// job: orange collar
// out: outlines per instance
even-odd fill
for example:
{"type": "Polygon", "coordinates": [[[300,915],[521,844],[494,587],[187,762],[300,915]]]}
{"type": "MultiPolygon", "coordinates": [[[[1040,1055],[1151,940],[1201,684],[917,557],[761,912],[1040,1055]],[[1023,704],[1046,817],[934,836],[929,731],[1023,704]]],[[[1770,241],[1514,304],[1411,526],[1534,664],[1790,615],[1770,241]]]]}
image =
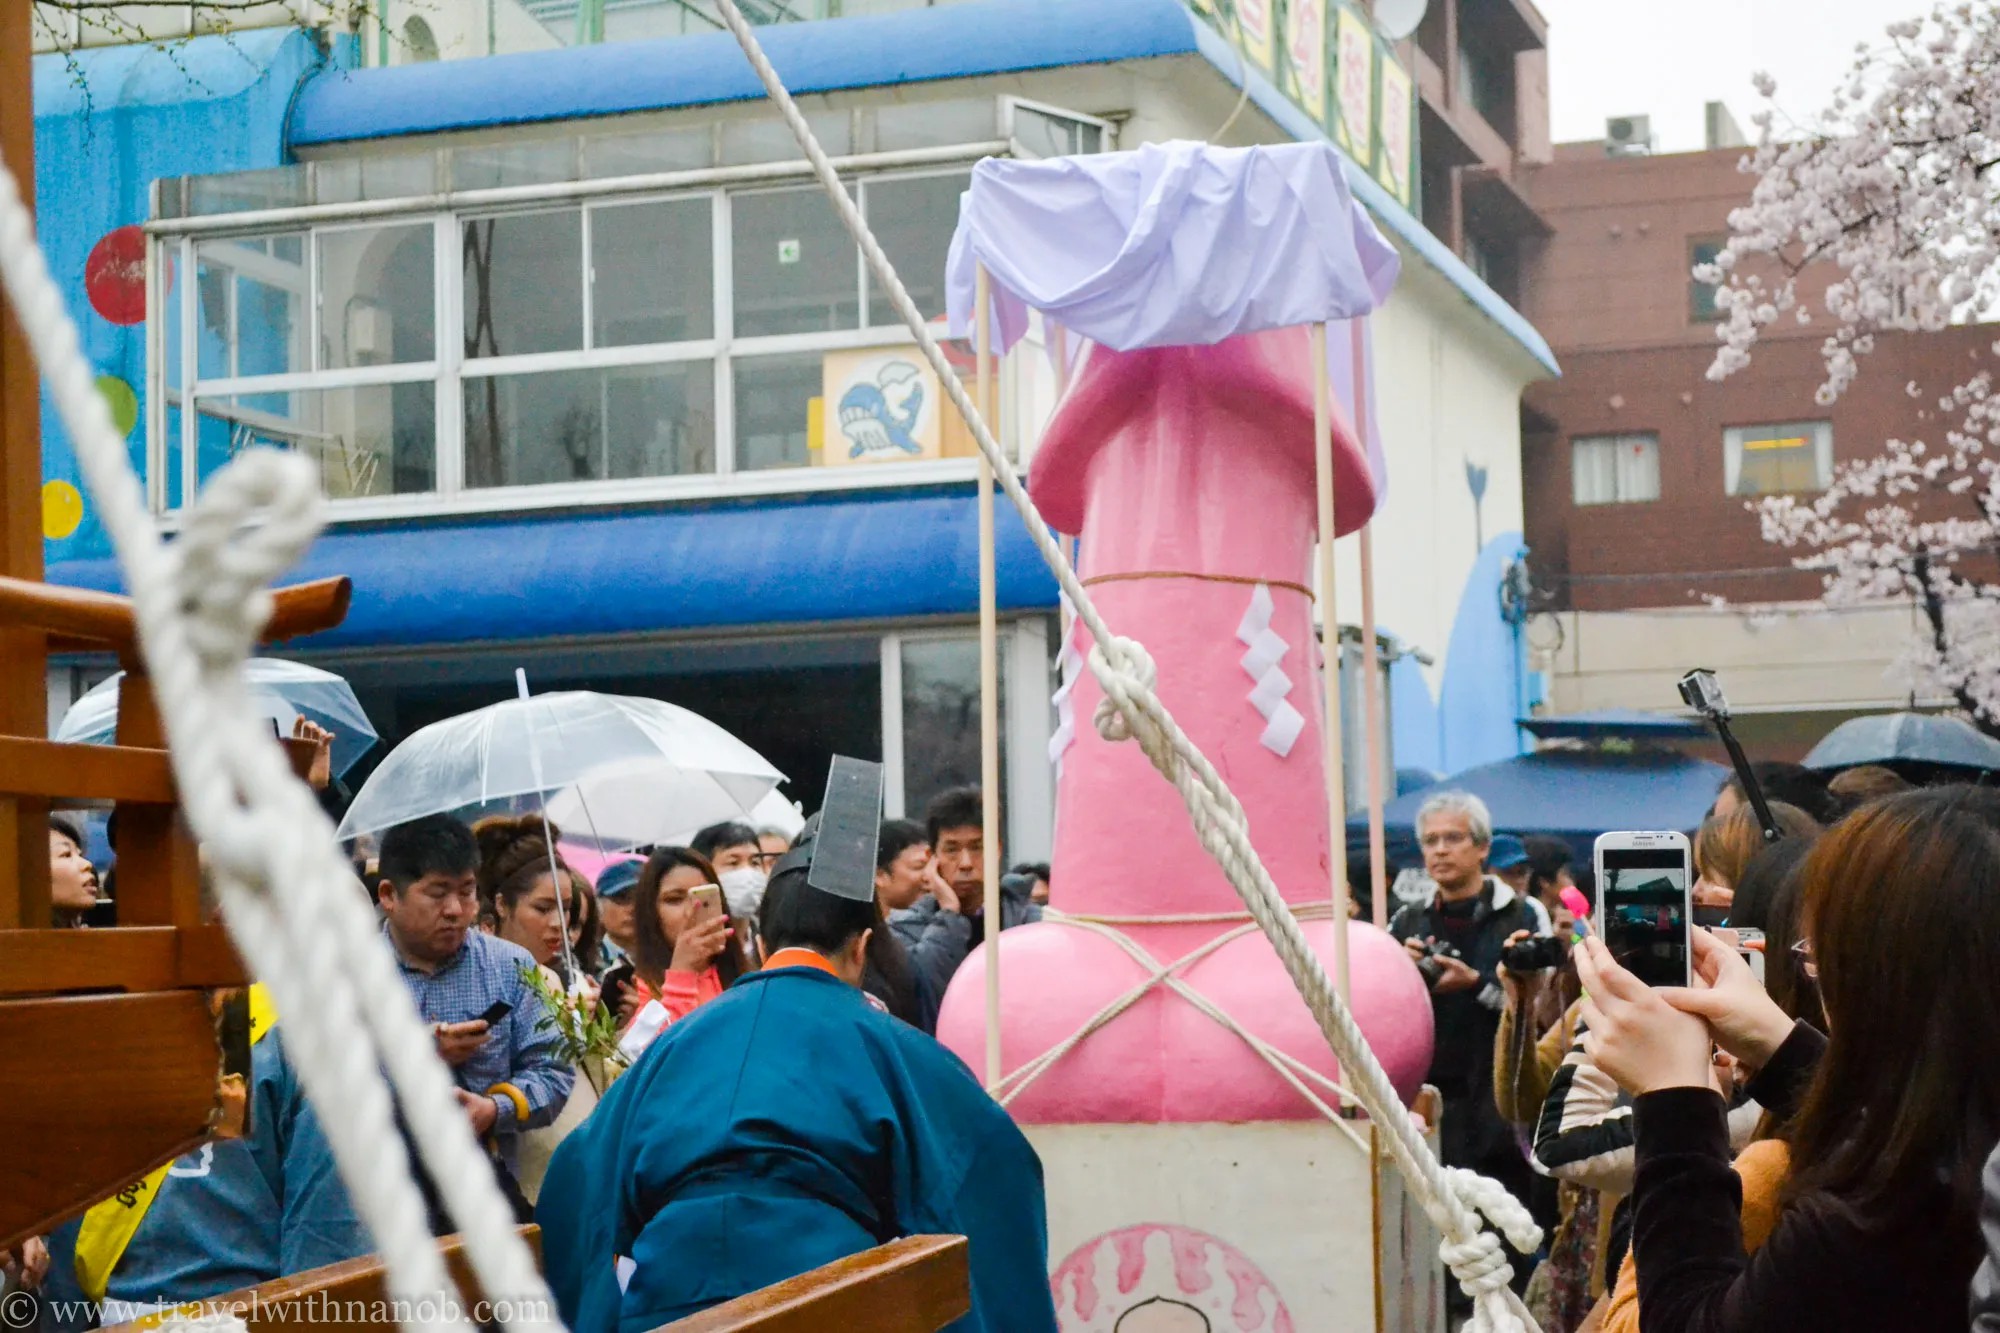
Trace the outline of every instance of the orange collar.
{"type": "Polygon", "coordinates": [[[830,961],[818,953],[809,949],[797,947],[787,947],[776,952],[764,961],[764,970],[771,970],[790,967],[804,967],[816,969],[838,978],[839,974],[830,961]]]}

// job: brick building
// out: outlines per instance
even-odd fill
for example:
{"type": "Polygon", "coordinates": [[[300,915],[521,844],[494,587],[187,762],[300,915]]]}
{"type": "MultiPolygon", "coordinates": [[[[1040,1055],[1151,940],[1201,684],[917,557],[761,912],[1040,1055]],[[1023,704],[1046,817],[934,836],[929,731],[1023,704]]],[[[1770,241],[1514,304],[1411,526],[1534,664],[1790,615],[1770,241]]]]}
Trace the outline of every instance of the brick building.
{"type": "Polygon", "coordinates": [[[1741,147],[1672,155],[1617,155],[1591,142],[1557,146],[1550,163],[1517,174],[1520,191],[1552,230],[1523,260],[1522,309],[1547,335],[1565,368],[1564,378],[1532,387],[1524,402],[1523,465],[1526,534],[1547,608],[1531,635],[1552,675],[1551,702],[1556,712],[1611,706],[1673,707],[1672,678],[1687,666],[1714,666],[1767,751],[1801,751],[1844,716],[1909,704],[1892,664],[1917,625],[1907,606],[1830,612],[1812,607],[1819,580],[1791,569],[1786,551],[1763,542],[1749,505],[1759,494],[1823,490],[1836,462],[1877,453],[1884,439],[1936,433],[1935,402],[1989,353],[1995,332],[1981,327],[1881,338],[1853,387],[1830,409],[1815,404],[1826,319],[1773,326],[1745,370],[1719,384],[1705,378],[1716,347],[1713,293],[1688,271],[1727,237],[1727,213],[1747,201],[1753,180],[1739,171],[1741,147]]]}

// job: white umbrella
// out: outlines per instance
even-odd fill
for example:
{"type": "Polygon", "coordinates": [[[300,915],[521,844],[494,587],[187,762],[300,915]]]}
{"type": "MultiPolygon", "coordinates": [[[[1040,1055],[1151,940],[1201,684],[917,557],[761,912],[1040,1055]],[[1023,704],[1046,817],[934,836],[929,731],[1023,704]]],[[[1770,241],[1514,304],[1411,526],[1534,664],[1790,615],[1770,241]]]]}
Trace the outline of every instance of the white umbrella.
{"type": "MultiPolygon", "coordinates": [[[[245,662],[245,676],[260,714],[274,723],[280,735],[290,737],[295,718],[300,715],[334,733],[331,758],[334,776],[341,776],[377,742],[377,734],[347,681],[331,672],[283,659],[253,658],[245,662]]],[[[63,717],[54,738],[58,741],[106,745],[115,743],[119,690],[125,673],[118,672],[74,701],[63,717]]]]}
{"type": "Polygon", "coordinates": [[[689,771],[658,760],[629,760],[594,768],[550,799],[544,809],[549,819],[563,828],[566,839],[592,845],[601,850],[622,850],[649,844],[684,844],[700,829],[728,819],[779,828],[794,837],[804,822],[795,805],[774,789],[747,806],[709,773],[689,771]]]}
{"type": "MultiPolygon", "coordinates": [[[[360,789],[338,831],[342,840],[380,831],[425,815],[446,812],[474,815],[510,808],[534,808],[597,771],[644,763],[678,775],[691,791],[713,790],[736,813],[751,810],[784,776],[731,733],[688,710],[658,700],[583,692],[557,692],[503,702],[425,727],[395,748],[360,789]]],[[[604,844],[602,813],[579,802],[574,819],[547,812],[569,835],[604,844]]]]}

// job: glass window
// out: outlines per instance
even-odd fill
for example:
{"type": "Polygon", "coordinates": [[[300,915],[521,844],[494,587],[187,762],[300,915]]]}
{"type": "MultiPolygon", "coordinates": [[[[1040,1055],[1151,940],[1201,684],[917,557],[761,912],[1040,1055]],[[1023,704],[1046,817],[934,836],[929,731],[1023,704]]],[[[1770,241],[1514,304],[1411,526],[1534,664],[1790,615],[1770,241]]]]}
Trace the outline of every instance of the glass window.
{"type": "Polygon", "coordinates": [[[583,177],[596,179],[641,175],[706,168],[713,164],[714,146],[711,126],[703,126],[642,134],[631,134],[587,138],[583,144],[583,177]]]}
{"type": "MultiPolygon", "coordinates": [[[[901,641],[902,717],[905,809],[919,819],[931,799],[951,787],[980,785],[982,773],[979,650],[976,633],[959,636],[906,638],[901,641]]],[[[1000,717],[1006,718],[1006,671],[1000,673],[1000,717]]],[[[1003,793],[1007,758],[1003,726],[1001,760],[1003,793]]]]}
{"type": "Polygon", "coordinates": [[[817,443],[823,381],[822,356],[817,352],[794,355],[738,359],[733,362],[735,427],[737,443],[735,466],[740,471],[806,466],[816,461],[810,452],[817,443]]]}
{"type": "Polygon", "coordinates": [[[876,151],[890,151],[993,141],[998,137],[996,104],[988,99],[923,102],[877,108],[874,113],[876,151]]]}
{"type": "Polygon", "coordinates": [[[1575,437],[1572,441],[1573,498],[1577,506],[1651,501],[1660,499],[1659,450],[1657,435],[1650,433],[1575,437]]]}
{"type": "Polygon", "coordinates": [[[858,323],[858,253],[819,185],[790,190],[732,195],[735,334],[740,337],[818,332],[855,327],[858,323]]]}
{"type": "MultiPolygon", "coordinates": [[[[721,163],[726,166],[803,159],[804,154],[790,129],[781,119],[767,116],[755,119],[725,122],[721,132],[721,163]]],[[[828,157],[839,157],[852,152],[851,118],[848,112],[809,113],[805,120],[828,157]]]]}
{"type": "Polygon", "coordinates": [[[476,358],[579,349],[583,346],[581,210],[575,208],[467,220],[463,228],[463,326],[467,358],[476,358]]]}
{"type": "Polygon", "coordinates": [[[433,226],[428,222],[321,231],[318,238],[321,368],[331,369],[427,361],[435,357],[433,226]]]}
{"type": "Polygon", "coordinates": [[[307,166],[302,165],[185,178],[190,215],[207,215],[306,205],[310,200],[307,166]]]}
{"type": "Polygon", "coordinates": [[[438,187],[437,155],[430,151],[376,154],[363,157],[322,160],[310,164],[315,202],[334,203],[405,198],[434,193],[438,187]]]}
{"type": "Polygon", "coordinates": [[[569,370],[470,378],[463,383],[467,485],[474,487],[541,484],[713,472],[714,466],[713,365],[707,360],[648,366],[569,370]]]}
{"type": "Polygon", "coordinates": [[[257,394],[198,401],[197,451],[203,479],[245,449],[262,446],[297,452],[317,463],[326,495],[340,499],[424,492],[435,489],[435,388],[431,381],[257,394]]]}
{"type": "Polygon", "coordinates": [[[1013,110],[1013,140],[1030,156],[1044,158],[1094,153],[1103,149],[1102,127],[1094,123],[1057,115],[1018,104],[1013,110]]]}
{"type": "MultiPolygon", "coordinates": [[[[1689,319],[1691,323],[1715,323],[1721,318],[1715,299],[1717,288],[1715,284],[1703,282],[1689,277],[1689,319]]],[[[1689,268],[1712,263],[1725,247],[1726,242],[1715,240],[1691,242],[1689,248],[1689,268]]]]}
{"type": "Polygon", "coordinates": [[[714,335],[714,268],[712,248],[713,201],[707,196],[593,208],[591,214],[593,346],[617,346],[711,339],[714,335]]]}
{"type": "Polygon", "coordinates": [[[184,303],[189,297],[190,288],[183,280],[182,249],[178,239],[167,239],[157,249],[165,270],[162,288],[164,295],[164,324],[162,342],[164,358],[162,383],[171,391],[182,386],[182,345],[185,310],[184,303]]]}
{"type": "MultiPolygon", "coordinates": [[[[937,319],[945,314],[945,270],[949,247],[958,221],[960,196],[970,185],[969,173],[868,182],[865,188],[865,211],[870,225],[925,319],[937,319]]],[[[901,324],[890,303],[870,273],[869,323],[873,324],[901,324]]]]}
{"type": "Polygon", "coordinates": [[[304,233],[287,234],[199,243],[196,248],[198,331],[197,375],[203,379],[278,374],[307,369],[307,282],[304,233]]]}
{"type": "Polygon", "coordinates": [[[1824,490],[1830,484],[1832,471],[1832,436],[1829,422],[1792,422],[1772,425],[1730,428],[1724,431],[1726,493],[1735,497],[1824,490]]]}
{"type": "Polygon", "coordinates": [[[184,480],[182,429],[182,409],[176,404],[169,404],[164,413],[164,445],[162,456],[164,504],[168,511],[178,510],[183,502],[184,480]]]}
{"type": "Polygon", "coordinates": [[[450,158],[451,183],[454,190],[468,190],[569,181],[577,177],[578,144],[575,139],[556,139],[503,145],[483,145],[454,149],[450,158]]]}

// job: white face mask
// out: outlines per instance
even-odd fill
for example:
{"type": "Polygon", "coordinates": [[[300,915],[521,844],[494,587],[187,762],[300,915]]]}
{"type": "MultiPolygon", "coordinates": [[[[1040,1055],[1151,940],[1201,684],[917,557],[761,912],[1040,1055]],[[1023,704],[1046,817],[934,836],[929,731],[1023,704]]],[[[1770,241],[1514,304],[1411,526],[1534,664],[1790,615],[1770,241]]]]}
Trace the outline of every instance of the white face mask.
{"type": "Polygon", "coordinates": [[[740,917],[755,917],[768,884],[768,877],[763,871],[754,867],[740,867],[720,873],[720,883],[731,914],[740,917]]]}

